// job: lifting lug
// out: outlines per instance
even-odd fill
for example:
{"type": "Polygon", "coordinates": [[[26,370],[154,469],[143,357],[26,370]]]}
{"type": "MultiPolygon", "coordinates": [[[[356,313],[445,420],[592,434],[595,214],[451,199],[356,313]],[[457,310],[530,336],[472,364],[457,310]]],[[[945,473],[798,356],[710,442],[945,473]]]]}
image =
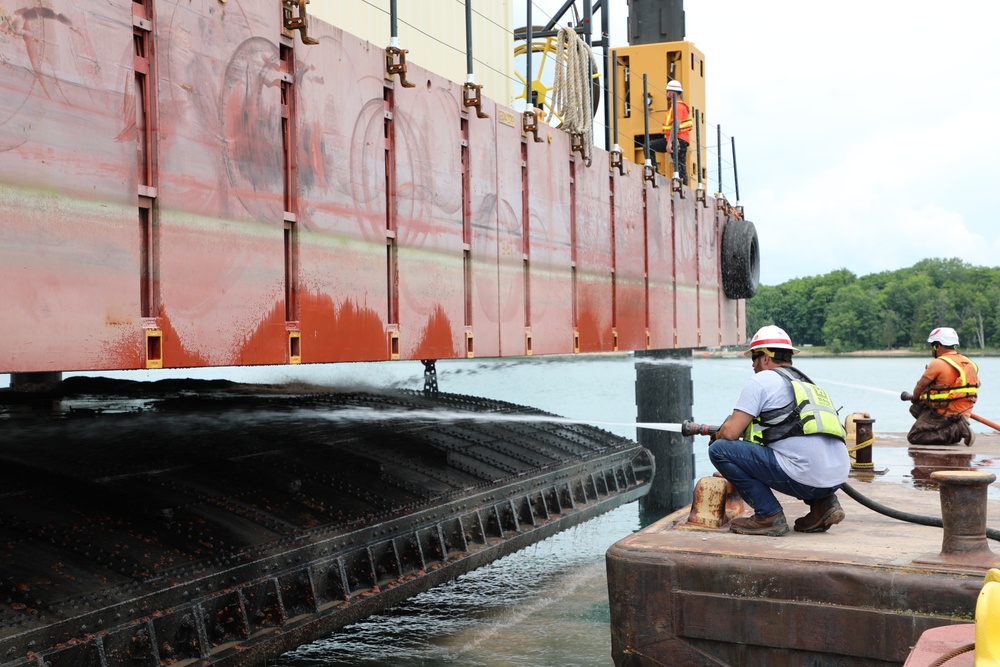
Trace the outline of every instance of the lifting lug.
{"type": "Polygon", "coordinates": [[[585,149],[583,133],[573,133],[571,136],[571,153],[579,153],[582,158],[584,158],[586,166],[590,167],[591,160],[587,158],[585,149]]]}
{"type": "Polygon", "coordinates": [[[610,169],[618,169],[620,177],[625,175],[625,168],[621,149],[619,145],[615,144],[610,153],[610,169]]]}
{"type": "Polygon", "coordinates": [[[522,115],[522,130],[525,135],[531,133],[533,136],[536,144],[544,141],[538,137],[538,130],[537,115],[533,108],[530,107],[525,109],[522,115]]]}
{"type": "Polygon", "coordinates": [[[465,108],[474,107],[478,118],[489,118],[489,115],[481,111],[481,91],[482,85],[471,82],[466,82],[463,87],[463,99],[465,108]]]}
{"type": "Polygon", "coordinates": [[[306,6],[310,0],[282,0],[283,26],[285,30],[292,31],[296,30],[300,31],[300,37],[303,44],[312,45],[319,44],[318,40],[313,38],[308,35],[308,16],[306,12],[306,6]],[[294,16],[293,11],[297,9],[298,14],[294,16]]]}
{"type": "Polygon", "coordinates": [[[644,180],[651,182],[653,188],[657,188],[659,187],[655,178],[656,172],[651,159],[647,158],[643,166],[643,174],[644,180]]]}
{"type": "Polygon", "coordinates": [[[390,78],[395,74],[399,75],[401,85],[405,88],[412,88],[416,85],[406,80],[406,73],[407,69],[406,62],[406,54],[408,50],[400,48],[395,45],[391,45],[385,49],[386,59],[386,71],[390,78]]]}

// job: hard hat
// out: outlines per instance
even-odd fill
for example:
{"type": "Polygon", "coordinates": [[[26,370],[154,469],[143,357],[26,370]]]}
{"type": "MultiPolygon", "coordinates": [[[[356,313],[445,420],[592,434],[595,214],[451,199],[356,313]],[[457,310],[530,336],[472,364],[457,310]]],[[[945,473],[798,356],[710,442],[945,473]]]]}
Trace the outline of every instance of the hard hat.
{"type": "Polygon", "coordinates": [[[680,82],[676,80],[672,80],[668,82],[666,88],[667,92],[683,93],[683,89],[680,82]]]}
{"type": "Polygon", "coordinates": [[[749,348],[745,355],[748,356],[755,350],[761,348],[791,350],[793,354],[798,352],[799,350],[793,347],[790,338],[786,332],[779,327],[773,325],[769,325],[761,328],[756,332],[751,340],[749,348]]]}
{"type": "Polygon", "coordinates": [[[959,338],[957,333],[953,328],[945,327],[938,327],[930,332],[927,342],[932,343],[936,342],[949,347],[954,347],[959,345],[959,338]]]}

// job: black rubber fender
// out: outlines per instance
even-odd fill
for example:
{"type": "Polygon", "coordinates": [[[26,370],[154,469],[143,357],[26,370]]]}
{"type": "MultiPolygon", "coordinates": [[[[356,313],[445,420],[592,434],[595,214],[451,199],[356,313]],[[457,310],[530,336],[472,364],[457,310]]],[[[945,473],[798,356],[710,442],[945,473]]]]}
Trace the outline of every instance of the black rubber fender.
{"type": "Polygon", "coordinates": [[[758,236],[753,222],[736,218],[730,218],[723,231],[721,265],[723,290],[726,297],[733,299],[749,299],[755,295],[759,286],[760,265],[758,236]]]}

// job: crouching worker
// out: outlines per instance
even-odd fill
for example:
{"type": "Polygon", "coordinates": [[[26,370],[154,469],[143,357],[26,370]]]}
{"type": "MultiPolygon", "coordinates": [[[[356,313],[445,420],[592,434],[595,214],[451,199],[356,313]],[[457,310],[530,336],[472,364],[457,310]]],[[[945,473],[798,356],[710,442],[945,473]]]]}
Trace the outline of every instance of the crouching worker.
{"type": "Polygon", "coordinates": [[[771,489],[776,490],[804,501],[810,508],[808,513],[794,522],[794,530],[801,532],[822,532],[845,519],[845,514],[834,494],[848,478],[850,464],[845,431],[829,396],[800,371],[792,366],[792,355],[797,352],[785,331],[776,326],[764,326],[754,335],[747,352],[752,360],[754,375],[746,382],[733,412],[720,427],[709,449],[710,460],[755,511],[751,517],[738,517],[731,522],[730,531],[743,534],[779,536],[790,531],[782,508],[771,489]]]}
{"type": "Polygon", "coordinates": [[[977,365],[966,357],[958,353],[959,339],[956,330],[946,327],[937,327],[929,334],[928,341],[933,359],[917,382],[912,393],[910,412],[916,419],[907,436],[909,444],[930,445],[952,445],[961,442],[970,447],[974,442],[974,434],[968,421],[968,417],[978,396],[979,382],[977,365]]]}

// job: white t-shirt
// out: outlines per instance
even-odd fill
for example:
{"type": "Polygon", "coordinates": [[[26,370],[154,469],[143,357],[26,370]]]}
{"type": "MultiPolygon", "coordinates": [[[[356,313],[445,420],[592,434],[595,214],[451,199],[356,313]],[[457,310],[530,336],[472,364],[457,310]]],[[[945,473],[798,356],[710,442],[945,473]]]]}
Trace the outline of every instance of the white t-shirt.
{"type": "MultiPolygon", "coordinates": [[[[845,443],[838,438],[828,435],[801,435],[781,439],[768,445],[775,454],[780,467],[790,477],[800,483],[819,488],[829,488],[843,483],[847,479],[850,469],[850,459],[845,443]]],[[[735,408],[756,417],[765,411],[782,407],[793,401],[794,393],[790,383],[775,371],[767,370],[756,374],[745,383],[735,408]]]]}

